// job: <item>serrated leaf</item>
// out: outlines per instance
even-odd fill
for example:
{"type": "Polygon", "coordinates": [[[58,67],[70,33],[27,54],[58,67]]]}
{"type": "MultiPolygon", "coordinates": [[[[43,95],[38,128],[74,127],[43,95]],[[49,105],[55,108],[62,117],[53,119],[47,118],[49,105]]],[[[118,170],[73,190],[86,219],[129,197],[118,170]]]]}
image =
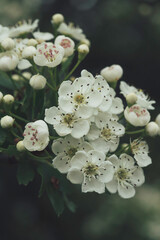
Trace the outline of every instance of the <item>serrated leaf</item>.
{"type": "Polygon", "coordinates": [[[21,161],[18,165],[17,174],[17,179],[19,184],[23,184],[23,185],[27,186],[29,182],[33,181],[35,174],[34,170],[30,162],[24,161],[22,163],[21,161]]]}
{"type": "Polygon", "coordinates": [[[56,190],[51,183],[47,185],[46,190],[48,197],[57,215],[59,216],[63,213],[64,209],[64,200],[62,195],[60,191],[56,190]]]}

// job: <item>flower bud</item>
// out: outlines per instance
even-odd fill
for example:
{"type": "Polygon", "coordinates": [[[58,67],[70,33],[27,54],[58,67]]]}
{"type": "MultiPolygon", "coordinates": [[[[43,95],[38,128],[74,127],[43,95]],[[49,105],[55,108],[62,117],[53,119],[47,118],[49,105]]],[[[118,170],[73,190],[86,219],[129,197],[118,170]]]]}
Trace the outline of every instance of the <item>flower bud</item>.
{"type": "Polygon", "coordinates": [[[22,80],[22,78],[17,74],[13,74],[12,77],[13,80],[17,82],[22,80]]]}
{"type": "Polygon", "coordinates": [[[16,145],[17,151],[22,152],[26,150],[25,146],[24,145],[23,141],[19,141],[16,145]]]}
{"type": "Polygon", "coordinates": [[[29,39],[27,45],[30,46],[36,46],[38,44],[37,40],[33,39],[29,39]]]}
{"type": "Polygon", "coordinates": [[[135,93],[130,93],[126,96],[126,100],[129,105],[132,105],[136,103],[137,101],[137,97],[135,93]]]}
{"type": "Polygon", "coordinates": [[[5,115],[7,116],[2,117],[0,121],[1,127],[4,128],[9,128],[13,126],[14,120],[11,116],[5,115]]]}
{"type": "Polygon", "coordinates": [[[159,127],[160,127],[160,114],[158,114],[156,118],[156,120],[155,120],[159,127]]]}
{"type": "Polygon", "coordinates": [[[10,71],[15,69],[19,62],[19,59],[17,54],[13,51],[8,51],[0,53],[0,70],[3,71],[10,71]]]}
{"type": "Polygon", "coordinates": [[[14,97],[12,95],[8,94],[3,97],[3,101],[4,103],[9,105],[13,103],[14,101],[14,97]]]}
{"type": "Polygon", "coordinates": [[[9,38],[4,39],[1,43],[1,46],[6,50],[10,50],[14,48],[15,47],[15,43],[13,39],[9,38]]]}
{"type": "Polygon", "coordinates": [[[83,61],[83,59],[89,52],[89,48],[86,44],[82,44],[78,46],[78,52],[79,54],[78,57],[80,61],[82,59],[83,61]]]}
{"type": "Polygon", "coordinates": [[[119,80],[122,76],[123,74],[123,70],[121,66],[119,65],[112,65],[112,66],[104,68],[105,69],[102,69],[100,73],[104,78],[105,80],[106,78],[107,82],[115,82],[119,80]]]}
{"type": "Polygon", "coordinates": [[[25,48],[24,49],[22,52],[22,57],[25,58],[32,58],[33,56],[34,54],[35,56],[36,51],[37,51],[35,47],[31,46],[29,46],[25,48]]]}
{"type": "Polygon", "coordinates": [[[4,93],[0,92],[0,102],[2,102],[3,98],[3,94],[4,93]]]}
{"type": "Polygon", "coordinates": [[[32,75],[30,72],[23,72],[22,74],[24,78],[26,78],[27,80],[31,80],[30,79],[32,75]]]}
{"type": "Polygon", "coordinates": [[[64,16],[62,14],[56,13],[58,14],[54,14],[52,17],[52,22],[56,24],[59,24],[63,22],[64,20],[64,16]]]}
{"type": "Polygon", "coordinates": [[[146,132],[149,136],[153,137],[157,135],[158,135],[159,129],[159,127],[157,123],[152,121],[153,122],[149,122],[146,126],[146,132]]]}
{"type": "Polygon", "coordinates": [[[38,75],[33,75],[30,80],[30,82],[29,82],[32,88],[36,90],[40,90],[44,88],[46,84],[46,78],[44,76],[37,74],[38,75]]]}

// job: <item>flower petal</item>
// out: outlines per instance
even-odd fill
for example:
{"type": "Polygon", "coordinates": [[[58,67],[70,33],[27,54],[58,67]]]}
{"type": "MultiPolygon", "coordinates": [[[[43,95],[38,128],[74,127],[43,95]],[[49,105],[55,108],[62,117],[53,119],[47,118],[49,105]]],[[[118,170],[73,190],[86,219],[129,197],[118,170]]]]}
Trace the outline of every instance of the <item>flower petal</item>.
{"type": "Polygon", "coordinates": [[[79,169],[73,168],[71,168],[68,173],[67,175],[67,179],[74,184],[81,184],[83,182],[83,178],[84,178],[82,173],[79,169]]]}

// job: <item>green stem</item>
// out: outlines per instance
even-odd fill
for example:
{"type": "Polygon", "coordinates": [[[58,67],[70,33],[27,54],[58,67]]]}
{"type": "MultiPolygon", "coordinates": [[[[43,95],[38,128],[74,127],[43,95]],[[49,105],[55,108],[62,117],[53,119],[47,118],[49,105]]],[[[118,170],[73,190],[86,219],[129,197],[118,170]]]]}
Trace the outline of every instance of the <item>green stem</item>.
{"type": "Polygon", "coordinates": [[[36,92],[37,91],[33,90],[33,99],[32,112],[32,120],[34,120],[34,114],[35,110],[36,96],[36,92]]]}
{"type": "Polygon", "coordinates": [[[142,133],[144,133],[145,129],[140,129],[142,130],[130,131],[126,131],[125,133],[129,135],[137,134],[142,133]]]}
{"type": "Polygon", "coordinates": [[[50,140],[54,140],[59,138],[60,137],[49,136],[50,140]]]}
{"type": "Polygon", "coordinates": [[[22,127],[15,121],[14,123],[17,127],[22,135],[23,132],[22,127]]]}
{"type": "Polygon", "coordinates": [[[78,60],[76,64],[68,74],[64,79],[63,81],[67,80],[72,74],[74,72],[81,62],[81,60],[78,60]]]}
{"type": "Polygon", "coordinates": [[[56,90],[53,86],[52,88],[52,85],[47,82],[48,83],[46,83],[48,87],[52,89],[53,91],[57,91],[56,90]]]}
{"type": "Polygon", "coordinates": [[[9,114],[13,117],[22,121],[26,123],[27,123],[29,122],[25,119],[13,113],[9,112],[9,114]]]}
{"type": "Polygon", "coordinates": [[[29,152],[27,152],[30,157],[32,157],[32,160],[34,160],[38,162],[44,163],[52,167],[54,166],[49,162],[42,159],[48,159],[51,157],[40,157],[36,156],[33,154],[29,152]]]}
{"type": "Polygon", "coordinates": [[[11,131],[12,135],[16,137],[16,138],[23,139],[21,137],[16,134],[13,130],[12,128],[11,131]]]}

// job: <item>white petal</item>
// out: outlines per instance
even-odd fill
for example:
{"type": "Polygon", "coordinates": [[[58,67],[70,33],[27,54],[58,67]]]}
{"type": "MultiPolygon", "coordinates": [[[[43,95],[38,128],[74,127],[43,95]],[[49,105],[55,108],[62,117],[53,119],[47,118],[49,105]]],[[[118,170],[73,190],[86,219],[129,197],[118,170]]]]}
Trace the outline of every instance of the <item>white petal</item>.
{"type": "Polygon", "coordinates": [[[124,187],[119,184],[118,185],[118,192],[121,197],[127,199],[133,197],[135,195],[135,191],[134,187],[130,186],[124,186],[124,187]]]}
{"type": "Polygon", "coordinates": [[[62,82],[58,91],[59,96],[61,97],[62,96],[63,97],[68,95],[66,94],[70,94],[72,90],[72,82],[70,81],[65,81],[63,82],[62,82]]]}
{"type": "Polygon", "coordinates": [[[88,154],[83,151],[78,151],[72,159],[71,162],[71,166],[78,169],[82,169],[85,164],[86,166],[86,162],[87,163],[89,159],[88,154]]]}
{"type": "Polygon", "coordinates": [[[71,134],[74,138],[80,138],[87,134],[89,131],[90,125],[88,121],[89,120],[80,120],[76,122],[73,127],[71,134]]]}
{"type": "Polygon", "coordinates": [[[60,117],[61,111],[56,107],[54,106],[50,108],[45,110],[45,121],[50,124],[56,124],[60,123],[61,119],[61,115],[60,117]]]}
{"type": "Polygon", "coordinates": [[[93,91],[95,92],[89,94],[88,97],[88,106],[96,108],[97,107],[101,104],[103,100],[103,96],[97,91],[93,91]]]}
{"type": "Polygon", "coordinates": [[[54,167],[60,171],[62,173],[67,173],[70,168],[69,160],[71,160],[66,156],[65,156],[62,154],[58,155],[58,156],[54,158],[52,163],[54,167]]]}
{"type": "Polygon", "coordinates": [[[106,186],[107,190],[111,193],[116,193],[118,188],[118,183],[114,178],[113,180],[106,184],[106,186]]]}
{"type": "Polygon", "coordinates": [[[112,98],[110,96],[106,96],[106,98],[104,98],[102,102],[99,106],[99,110],[103,112],[105,112],[109,110],[112,104],[112,98]]]}
{"type": "Polygon", "coordinates": [[[39,40],[43,40],[48,41],[54,38],[53,34],[46,32],[37,32],[39,31],[33,33],[34,38],[35,38],[39,40]]]}
{"type": "Polygon", "coordinates": [[[59,136],[65,136],[71,133],[72,129],[70,128],[65,124],[55,124],[54,127],[55,130],[59,136]]]}
{"type": "Polygon", "coordinates": [[[119,168],[120,161],[116,155],[114,155],[116,154],[112,155],[108,158],[106,159],[113,164],[115,171],[119,168]]]}
{"type": "Polygon", "coordinates": [[[86,119],[90,118],[93,114],[93,108],[86,106],[80,106],[78,110],[76,112],[76,116],[78,117],[82,117],[80,118],[86,119]]]}
{"type": "Polygon", "coordinates": [[[119,142],[119,138],[114,136],[112,138],[111,136],[111,141],[109,143],[109,148],[110,152],[112,152],[116,151],[117,147],[118,149],[119,142]]]}
{"type": "Polygon", "coordinates": [[[145,179],[143,171],[143,169],[139,167],[137,167],[137,168],[131,176],[130,179],[132,184],[134,184],[136,186],[140,186],[144,183],[145,179]]]}
{"type": "Polygon", "coordinates": [[[146,154],[138,154],[134,155],[135,160],[136,158],[137,164],[141,167],[145,167],[151,164],[152,162],[151,158],[147,155],[149,154],[144,153],[146,154]]]}
{"type": "Polygon", "coordinates": [[[69,98],[63,97],[59,97],[59,105],[63,111],[64,111],[68,113],[72,113],[74,109],[74,105],[71,99],[72,98],[67,97],[69,98]]]}
{"type": "Polygon", "coordinates": [[[120,163],[123,168],[128,168],[126,169],[134,168],[135,162],[133,158],[127,154],[123,153],[125,154],[121,154],[120,157],[120,163]]]}
{"type": "Polygon", "coordinates": [[[90,140],[94,140],[98,138],[99,138],[100,132],[100,131],[97,127],[97,125],[96,127],[93,123],[90,128],[90,130],[87,135],[87,139],[90,140]]]}
{"type": "Polygon", "coordinates": [[[105,158],[105,154],[102,152],[94,150],[89,151],[88,153],[91,157],[91,161],[93,164],[100,165],[103,161],[104,163],[105,158]]]}
{"type": "Polygon", "coordinates": [[[119,113],[123,112],[124,107],[123,106],[122,100],[119,98],[117,97],[113,99],[111,109],[110,107],[110,112],[113,114],[121,114],[119,113]]]}
{"type": "Polygon", "coordinates": [[[28,60],[24,59],[20,60],[20,62],[18,64],[18,69],[22,70],[30,68],[32,65],[28,60]]]}
{"type": "Polygon", "coordinates": [[[98,178],[101,182],[107,183],[111,181],[113,179],[114,173],[113,164],[112,166],[111,162],[107,161],[103,164],[102,164],[100,168],[99,169],[99,170],[101,174],[98,178]]]}
{"type": "Polygon", "coordinates": [[[96,179],[93,178],[89,181],[88,177],[87,179],[86,177],[82,185],[82,192],[92,192],[94,191],[100,194],[105,192],[105,184],[101,182],[96,179]]]}
{"type": "Polygon", "coordinates": [[[51,149],[52,147],[52,151],[55,155],[59,155],[57,154],[64,152],[66,150],[66,146],[65,142],[63,138],[60,138],[54,141],[53,142],[52,146],[51,149]]]}
{"type": "Polygon", "coordinates": [[[90,143],[93,147],[95,150],[100,151],[106,154],[107,152],[108,154],[109,148],[110,145],[103,139],[101,138],[99,138],[95,140],[90,142],[90,143]]]}
{"type": "Polygon", "coordinates": [[[68,173],[67,175],[67,179],[69,180],[74,184],[81,184],[83,181],[83,177],[84,179],[82,172],[75,168],[71,168],[68,173]]]}

